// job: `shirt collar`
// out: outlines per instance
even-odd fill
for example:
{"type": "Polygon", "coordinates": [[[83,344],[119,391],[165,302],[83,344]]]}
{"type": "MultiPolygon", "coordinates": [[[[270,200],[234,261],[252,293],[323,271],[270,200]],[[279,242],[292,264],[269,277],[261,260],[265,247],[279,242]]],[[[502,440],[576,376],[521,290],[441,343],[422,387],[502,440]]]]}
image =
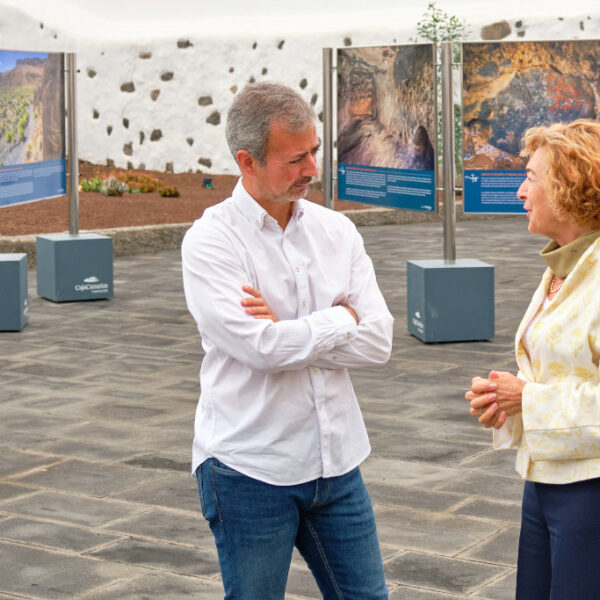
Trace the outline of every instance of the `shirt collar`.
{"type": "MultiPolygon", "coordinates": [[[[267,222],[276,222],[253,198],[246,190],[242,182],[241,176],[232,193],[232,198],[235,205],[246,218],[257,228],[262,229],[267,222]]],[[[292,201],[292,220],[299,220],[304,214],[303,200],[292,201]]]]}

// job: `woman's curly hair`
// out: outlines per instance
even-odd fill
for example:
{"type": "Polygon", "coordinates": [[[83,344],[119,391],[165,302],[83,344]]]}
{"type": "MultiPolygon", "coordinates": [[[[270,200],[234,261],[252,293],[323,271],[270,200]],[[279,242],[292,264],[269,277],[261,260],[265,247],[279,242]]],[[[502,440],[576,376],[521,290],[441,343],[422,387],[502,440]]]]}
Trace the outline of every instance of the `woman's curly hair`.
{"type": "Polygon", "coordinates": [[[558,219],[565,221],[574,221],[582,225],[600,223],[600,122],[580,119],[570,123],[556,123],[551,125],[531,128],[525,132],[522,142],[521,156],[531,156],[539,147],[546,150],[548,161],[548,168],[544,185],[551,205],[558,219]]]}

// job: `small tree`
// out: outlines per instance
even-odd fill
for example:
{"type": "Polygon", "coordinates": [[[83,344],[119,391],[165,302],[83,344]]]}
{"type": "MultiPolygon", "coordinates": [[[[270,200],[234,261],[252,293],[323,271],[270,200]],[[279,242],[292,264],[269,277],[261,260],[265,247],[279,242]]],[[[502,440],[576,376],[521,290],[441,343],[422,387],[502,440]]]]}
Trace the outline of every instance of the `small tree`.
{"type": "MultiPolygon", "coordinates": [[[[457,42],[463,39],[469,32],[465,21],[447,13],[441,9],[436,7],[436,1],[429,3],[426,11],[417,25],[417,35],[410,41],[417,42],[421,41],[440,42],[457,42]]],[[[460,104],[454,102],[454,129],[455,151],[455,163],[457,178],[462,177],[462,112],[460,104]]],[[[437,132],[438,136],[438,160],[442,160],[443,156],[441,124],[441,66],[438,66],[437,74],[438,78],[437,94],[438,120],[437,132]]],[[[455,73],[461,74],[460,68],[461,52],[459,44],[453,43],[453,60],[455,73]]],[[[438,48],[438,64],[441,64],[441,48],[438,48]]]]}

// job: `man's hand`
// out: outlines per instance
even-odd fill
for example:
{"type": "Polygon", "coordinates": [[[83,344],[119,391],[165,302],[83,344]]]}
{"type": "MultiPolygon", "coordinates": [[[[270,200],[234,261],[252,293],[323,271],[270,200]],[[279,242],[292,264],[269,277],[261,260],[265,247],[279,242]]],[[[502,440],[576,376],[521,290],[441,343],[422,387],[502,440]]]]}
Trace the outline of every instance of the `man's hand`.
{"type": "Polygon", "coordinates": [[[245,308],[246,313],[253,316],[256,319],[269,319],[276,323],[278,319],[267,304],[259,291],[249,286],[242,286],[242,290],[251,296],[242,299],[241,303],[245,308]]]}
{"type": "Polygon", "coordinates": [[[472,380],[471,390],[465,394],[465,398],[470,402],[471,406],[470,412],[471,416],[478,417],[479,422],[486,428],[494,426],[497,430],[504,425],[508,416],[514,416],[522,411],[522,391],[526,382],[507,372],[491,371],[487,379],[475,376],[472,380]]]}

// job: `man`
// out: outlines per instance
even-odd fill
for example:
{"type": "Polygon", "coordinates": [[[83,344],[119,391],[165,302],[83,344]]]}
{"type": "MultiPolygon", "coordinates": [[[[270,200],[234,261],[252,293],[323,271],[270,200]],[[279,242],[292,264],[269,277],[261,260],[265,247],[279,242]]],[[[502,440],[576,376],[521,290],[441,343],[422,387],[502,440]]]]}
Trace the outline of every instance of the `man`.
{"type": "Polygon", "coordinates": [[[317,174],[316,162],[319,146],[313,110],[291,89],[274,83],[249,84],[234,100],[228,114],[226,139],[243,175],[230,198],[211,208],[187,231],[182,248],[184,286],[187,304],[198,325],[206,354],[200,372],[201,395],[196,417],[192,467],[197,477],[202,510],[214,533],[227,599],[283,600],[294,545],[307,561],[325,598],[363,600],[388,598],[371,504],[358,468],[371,450],[347,367],[386,363],[390,355],[393,320],[376,283],[374,271],[357,230],[346,217],[302,199],[312,178],[317,174]]]}

